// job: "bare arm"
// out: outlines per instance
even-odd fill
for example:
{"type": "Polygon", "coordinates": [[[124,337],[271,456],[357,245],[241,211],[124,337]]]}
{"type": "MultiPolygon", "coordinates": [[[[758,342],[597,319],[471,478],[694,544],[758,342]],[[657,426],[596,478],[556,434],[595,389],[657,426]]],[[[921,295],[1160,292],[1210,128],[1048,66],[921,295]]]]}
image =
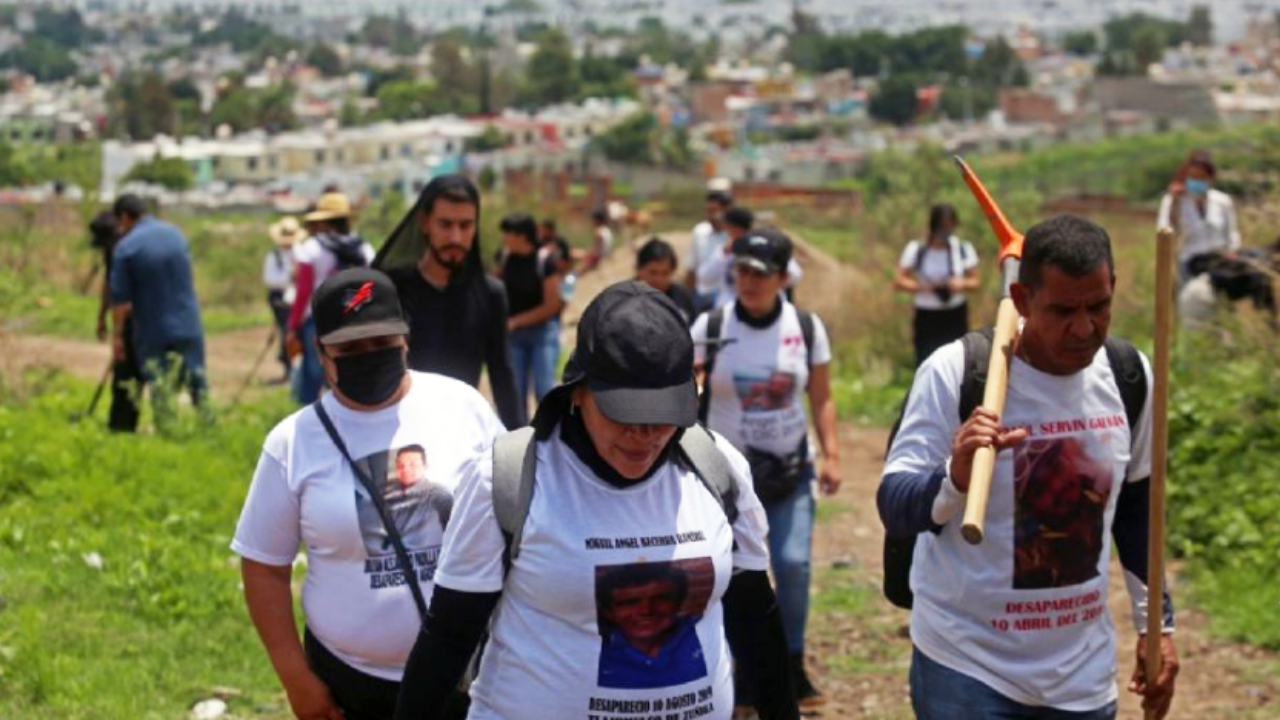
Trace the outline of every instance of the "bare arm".
{"type": "Polygon", "coordinates": [[[113,326],[113,357],[118,362],[123,362],[126,357],[126,347],[125,326],[132,312],[132,303],[124,303],[112,306],[113,326]]]}
{"type": "Polygon", "coordinates": [[[896,270],[893,285],[895,289],[912,294],[920,292],[924,289],[922,285],[915,276],[914,272],[908,268],[899,266],[896,270]]]}
{"type": "Polygon", "coordinates": [[[559,285],[561,277],[558,273],[543,279],[543,301],[539,306],[509,318],[508,325],[509,331],[538,325],[551,319],[559,313],[563,306],[559,285]]]}
{"type": "Polygon", "coordinates": [[[967,270],[962,277],[952,278],[948,285],[953,292],[972,292],[978,290],[980,285],[980,277],[977,267],[967,270]]]}
{"type": "Polygon", "coordinates": [[[240,562],[246,602],[250,616],[278,677],[285,689],[295,716],[301,720],[342,720],[343,715],[324,684],[310,668],[297,632],[291,585],[292,566],[271,566],[244,558],[240,562]]]}
{"type": "Polygon", "coordinates": [[[842,481],[840,466],[838,429],[835,403],[831,388],[831,364],[826,364],[812,366],[808,392],[813,417],[822,451],[822,463],[819,475],[819,485],[824,493],[829,495],[837,493],[842,481]]]}

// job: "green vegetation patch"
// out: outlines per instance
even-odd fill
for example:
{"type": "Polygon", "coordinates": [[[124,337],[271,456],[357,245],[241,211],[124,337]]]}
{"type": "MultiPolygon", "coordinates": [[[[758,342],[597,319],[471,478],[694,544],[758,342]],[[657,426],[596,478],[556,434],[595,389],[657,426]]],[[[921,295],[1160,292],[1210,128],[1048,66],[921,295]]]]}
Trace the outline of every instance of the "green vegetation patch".
{"type": "Polygon", "coordinates": [[[228,547],[265,431],[289,409],[281,397],[233,411],[212,427],[191,425],[170,436],[115,436],[96,423],[69,424],[68,417],[89,395],[89,385],[53,377],[31,395],[8,394],[0,408],[0,716],[40,719],[180,717],[195,702],[228,687],[232,713],[242,716],[286,709],[268,662],[243,607],[238,564],[228,547]]]}

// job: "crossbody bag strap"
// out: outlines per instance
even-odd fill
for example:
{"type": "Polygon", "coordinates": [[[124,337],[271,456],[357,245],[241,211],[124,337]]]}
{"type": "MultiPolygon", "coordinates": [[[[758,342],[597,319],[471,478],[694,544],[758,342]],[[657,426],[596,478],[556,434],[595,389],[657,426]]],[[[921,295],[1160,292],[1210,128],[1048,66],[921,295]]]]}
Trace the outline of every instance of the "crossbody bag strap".
{"type": "Polygon", "coordinates": [[[330,438],[350,466],[369,495],[384,525],[395,550],[401,570],[408,578],[408,584],[416,604],[421,621],[425,623],[427,611],[427,605],[416,570],[405,547],[399,531],[389,513],[381,493],[367,474],[351,457],[345,444],[320,400],[312,404],[316,413],[330,438]]]}

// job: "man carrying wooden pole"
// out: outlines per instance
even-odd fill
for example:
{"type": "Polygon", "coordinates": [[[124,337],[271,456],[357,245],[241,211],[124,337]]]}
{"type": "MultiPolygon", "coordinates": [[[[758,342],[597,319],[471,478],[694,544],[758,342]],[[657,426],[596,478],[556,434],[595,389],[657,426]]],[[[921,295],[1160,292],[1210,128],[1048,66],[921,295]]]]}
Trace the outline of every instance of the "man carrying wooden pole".
{"type": "Polygon", "coordinates": [[[877,502],[889,536],[917,538],[911,569],[913,658],[910,679],[913,706],[919,720],[984,720],[997,718],[1111,720],[1117,716],[1116,635],[1107,607],[1109,563],[1113,540],[1123,566],[1139,640],[1138,668],[1128,690],[1141,695],[1153,719],[1165,718],[1172,700],[1178,664],[1172,637],[1173,610],[1167,594],[1157,589],[1159,674],[1148,682],[1144,652],[1147,624],[1153,396],[1147,360],[1127,342],[1108,336],[1115,279],[1110,239],[1104,229],[1082,218],[1060,215],[1028,230],[1019,266],[1009,279],[1006,302],[1017,311],[1005,352],[991,331],[973,333],[933,354],[919,369],[886,464],[877,502]],[[992,453],[992,468],[979,537],[967,538],[961,514],[972,491],[976,453],[983,447],[992,453]],[[1004,383],[1002,409],[984,406],[995,382],[1004,383]]]}

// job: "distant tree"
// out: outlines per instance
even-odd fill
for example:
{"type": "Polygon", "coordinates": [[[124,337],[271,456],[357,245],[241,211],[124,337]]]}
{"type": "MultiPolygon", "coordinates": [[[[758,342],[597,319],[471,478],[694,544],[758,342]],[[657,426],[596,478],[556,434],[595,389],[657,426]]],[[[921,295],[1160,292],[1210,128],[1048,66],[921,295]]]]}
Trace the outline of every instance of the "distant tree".
{"type": "Polygon", "coordinates": [[[378,108],[377,114],[379,118],[388,120],[401,121],[424,118],[432,115],[446,113],[451,111],[446,102],[442,101],[433,82],[425,81],[404,80],[388,82],[382,85],[377,94],[378,108]]]}
{"type": "Polygon", "coordinates": [[[1133,47],[1132,52],[1140,74],[1144,74],[1149,66],[1160,61],[1168,44],[1165,33],[1156,25],[1147,25],[1138,29],[1132,37],[1133,47]]]}
{"type": "Polygon", "coordinates": [[[151,160],[135,165],[125,177],[125,181],[138,181],[158,185],[174,191],[182,191],[190,189],[194,184],[194,176],[187,162],[180,158],[163,158],[158,155],[151,160]]]}
{"type": "Polygon", "coordinates": [[[397,55],[408,56],[414,55],[420,50],[420,39],[414,26],[402,8],[396,17],[381,15],[369,15],[357,38],[367,44],[389,50],[397,55]]]}
{"type": "Polygon", "coordinates": [[[1001,35],[987,43],[982,54],[973,64],[973,76],[979,84],[991,85],[997,87],[1016,85],[1018,68],[1026,70],[1010,45],[1001,35]]]}
{"type": "Polygon", "coordinates": [[[895,125],[902,126],[909,124],[916,116],[918,108],[917,83],[906,76],[895,75],[882,82],[877,92],[871,99],[868,110],[872,117],[895,125]]]}
{"type": "Polygon", "coordinates": [[[569,39],[562,30],[555,28],[543,34],[525,70],[525,80],[521,100],[524,105],[538,107],[571,101],[576,98],[580,89],[580,77],[569,39]]]}
{"type": "Polygon", "coordinates": [[[365,124],[366,119],[360,108],[352,98],[349,97],[344,99],[339,112],[339,124],[344,127],[355,127],[365,124]]]}
{"type": "Polygon", "coordinates": [[[1211,46],[1213,42],[1213,24],[1210,5],[1197,5],[1192,8],[1187,25],[1188,40],[1195,45],[1203,47],[1211,46]]]}
{"type": "Polygon", "coordinates": [[[606,131],[597,135],[592,142],[592,146],[610,160],[621,163],[648,165],[653,163],[658,127],[657,118],[651,112],[643,111],[635,114],[606,131]]]}
{"type": "Polygon", "coordinates": [[[479,134],[472,143],[473,150],[480,153],[489,152],[504,148],[509,144],[506,135],[493,125],[486,125],[480,136],[479,134]]]}
{"type": "Polygon", "coordinates": [[[209,125],[212,130],[225,124],[237,133],[260,128],[273,133],[286,131],[298,127],[298,122],[292,106],[297,92],[292,84],[285,83],[261,89],[250,89],[234,82],[215,102],[209,114],[209,125]]]}
{"type": "Polygon", "coordinates": [[[0,139],[0,187],[14,187],[23,186],[29,183],[32,177],[30,168],[18,155],[14,147],[0,139]]]}
{"type": "Polygon", "coordinates": [[[125,73],[114,84],[108,94],[108,122],[110,134],[123,135],[138,141],[147,141],[159,134],[174,134],[179,128],[172,91],[156,71],[134,71],[125,73]]]}
{"type": "Polygon", "coordinates": [[[1091,56],[1098,51],[1098,39],[1096,33],[1086,30],[1068,33],[1064,38],[1063,43],[1064,50],[1069,53],[1081,57],[1091,56]]]}
{"type": "Polygon", "coordinates": [[[579,93],[579,98],[598,97],[635,97],[636,91],[632,70],[616,59],[596,55],[589,44],[578,64],[582,83],[579,93]]]}
{"type": "Polygon", "coordinates": [[[478,86],[477,70],[463,57],[462,48],[454,38],[445,36],[434,40],[431,47],[431,75],[435,82],[437,93],[441,101],[453,108],[453,112],[464,115],[473,114],[479,111],[481,104],[477,94],[478,86]]]}
{"type": "Polygon", "coordinates": [[[1163,19],[1142,13],[1131,14],[1112,18],[1104,24],[1103,31],[1106,40],[1105,47],[1110,52],[1136,52],[1140,34],[1146,34],[1144,42],[1151,43],[1157,31],[1164,47],[1180,45],[1187,38],[1188,28],[1185,23],[1163,19]]]}
{"type": "Polygon", "coordinates": [[[376,97],[382,85],[394,81],[415,80],[416,76],[414,71],[411,67],[404,65],[396,65],[386,69],[376,68],[366,68],[362,70],[367,79],[365,91],[367,97],[376,97]]]}
{"type": "Polygon", "coordinates": [[[36,7],[33,14],[35,25],[35,36],[46,39],[67,50],[77,49],[91,39],[92,33],[85,23],[79,11],[73,7],[62,9],[49,5],[41,4],[36,7]]]}
{"type": "Polygon", "coordinates": [[[194,40],[196,45],[205,46],[227,43],[238,53],[262,56],[271,55],[278,57],[297,47],[297,42],[278,34],[271,28],[250,18],[242,11],[233,7],[219,17],[217,24],[208,32],[197,35],[194,40]]]}
{"type": "Polygon", "coordinates": [[[199,89],[193,81],[185,77],[173,81],[167,84],[167,88],[171,96],[175,100],[193,100],[198,102],[202,100],[202,95],[199,89]]]}
{"type": "Polygon", "coordinates": [[[34,35],[27,38],[22,45],[11,49],[0,55],[0,69],[11,68],[28,73],[41,82],[56,82],[72,77],[78,68],[67,50],[62,46],[42,36],[34,35]]]}
{"type": "Polygon", "coordinates": [[[305,63],[317,69],[324,77],[335,77],[341,75],[344,70],[344,65],[341,57],[333,47],[325,43],[321,42],[311,47],[305,57],[305,63]]]}

